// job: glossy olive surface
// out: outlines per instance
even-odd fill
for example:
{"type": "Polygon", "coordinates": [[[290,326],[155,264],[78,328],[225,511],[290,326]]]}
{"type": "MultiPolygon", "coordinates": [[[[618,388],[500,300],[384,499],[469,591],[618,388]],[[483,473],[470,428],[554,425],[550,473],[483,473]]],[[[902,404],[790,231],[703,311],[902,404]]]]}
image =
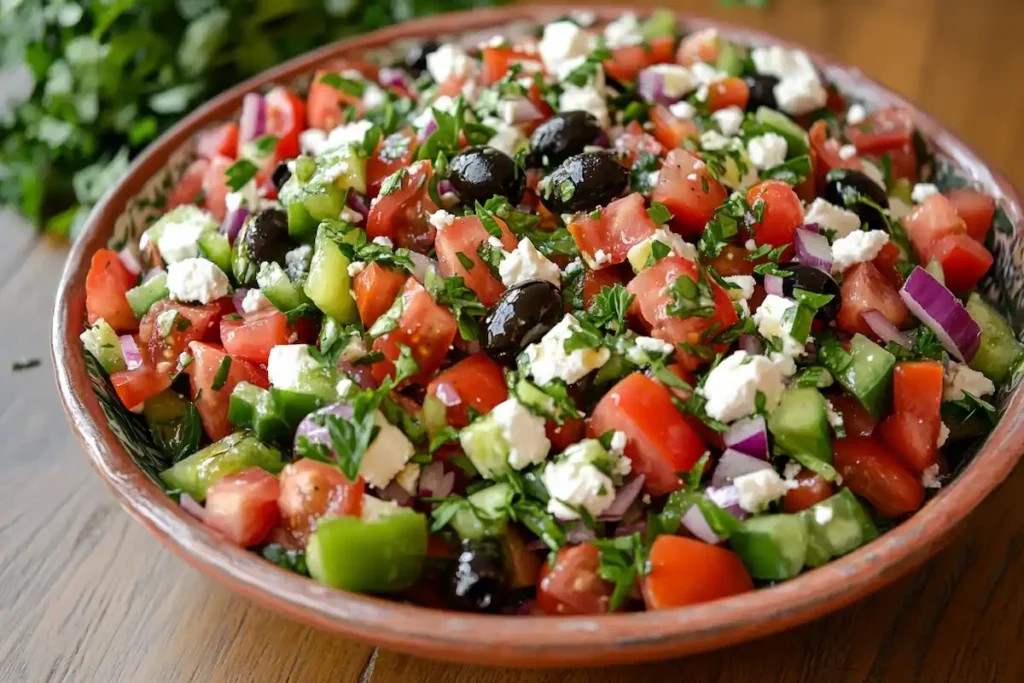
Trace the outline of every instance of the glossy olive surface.
{"type": "Polygon", "coordinates": [[[561,320],[563,309],[561,295],[554,285],[547,281],[533,280],[510,287],[502,296],[486,318],[483,343],[485,349],[494,359],[504,363],[512,363],[518,354],[530,344],[538,341],[561,320]]]}
{"type": "Polygon", "coordinates": [[[504,196],[514,204],[519,202],[525,186],[525,175],[512,158],[503,152],[492,147],[479,146],[471,148],[452,158],[448,177],[463,203],[471,206],[478,201],[482,203],[495,196],[504,196]]]}
{"type": "Polygon", "coordinates": [[[292,177],[292,172],[289,168],[287,162],[280,162],[274,170],[271,179],[274,187],[279,193],[284,184],[292,177]]]}
{"type": "Polygon", "coordinates": [[[749,97],[746,108],[747,111],[756,111],[761,105],[772,109],[778,109],[777,101],[774,92],[774,87],[779,83],[779,79],[774,76],[762,74],[747,75],[744,79],[749,89],[749,97]]]}
{"type": "Polygon", "coordinates": [[[629,172],[619,163],[615,153],[608,151],[594,151],[576,155],[568,158],[546,179],[541,201],[554,213],[561,214],[588,211],[607,204],[619,197],[627,186],[629,181],[629,172]]]}
{"type": "Polygon", "coordinates": [[[838,313],[841,303],[840,287],[830,275],[816,268],[797,262],[791,262],[780,265],[780,269],[787,271],[793,274],[782,278],[783,292],[786,297],[793,298],[795,289],[801,289],[812,293],[829,295],[833,297],[829,303],[819,309],[819,317],[825,320],[833,320],[838,313]]]}
{"type": "Polygon", "coordinates": [[[495,539],[482,539],[473,541],[464,540],[449,583],[448,605],[453,608],[462,611],[493,613],[500,612],[509,589],[509,581],[507,567],[501,543],[495,539]]]}
{"type": "Polygon", "coordinates": [[[567,111],[556,115],[544,122],[535,130],[530,139],[531,165],[546,168],[558,165],[571,156],[582,153],[588,145],[593,145],[604,133],[599,121],[593,114],[585,111],[567,111]]]}
{"type": "Polygon", "coordinates": [[[872,230],[887,230],[887,224],[884,216],[872,205],[859,200],[864,199],[884,209],[888,209],[888,199],[886,191],[877,183],[864,173],[850,169],[835,169],[829,172],[823,195],[825,200],[834,205],[846,208],[859,216],[863,222],[872,230]]]}

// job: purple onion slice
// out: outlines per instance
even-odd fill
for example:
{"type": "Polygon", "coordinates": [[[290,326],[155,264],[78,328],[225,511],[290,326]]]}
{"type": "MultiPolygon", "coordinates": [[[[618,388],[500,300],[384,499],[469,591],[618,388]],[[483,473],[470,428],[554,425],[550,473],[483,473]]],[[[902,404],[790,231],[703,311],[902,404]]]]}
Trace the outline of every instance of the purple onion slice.
{"type": "Polygon", "coordinates": [[[961,362],[970,362],[980,345],[981,331],[979,326],[956,297],[943,285],[924,269],[919,266],[913,270],[900,291],[900,296],[914,315],[936,334],[946,350],[961,362]]]}
{"type": "Polygon", "coordinates": [[[256,139],[265,134],[266,120],[266,106],[264,97],[257,93],[248,93],[243,97],[242,106],[239,122],[239,141],[240,145],[256,139]]]}
{"type": "Polygon", "coordinates": [[[883,342],[894,342],[907,349],[911,348],[911,342],[909,338],[897,328],[879,311],[875,309],[869,309],[861,313],[862,318],[875,335],[879,337],[883,342]]]}
{"type": "Polygon", "coordinates": [[[783,282],[782,278],[776,275],[767,274],[764,278],[764,284],[766,293],[770,295],[780,296],[784,296],[783,291],[783,282]]]}
{"type": "Polygon", "coordinates": [[[610,507],[600,514],[597,519],[601,521],[619,521],[641,493],[645,479],[644,475],[639,475],[627,483],[616,492],[616,496],[610,507]]]}
{"type": "Polygon", "coordinates": [[[832,252],[827,237],[803,228],[797,228],[794,235],[794,245],[796,256],[796,260],[803,264],[817,269],[830,274],[833,264],[832,252]]]}
{"type": "Polygon", "coordinates": [[[765,469],[770,469],[771,465],[765,460],[748,455],[732,448],[728,448],[719,459],[712,476],[711,483],[713,487],[723,487],[731,484],[734,479],[740,476],[765,469]]]}
{"type": "Polygon", "coordinates": [[[742,419],[733,424],[723,437],[726,446],[746,455],[761,459],[767,462],[769,458],[768,432],[765,419],[761,416],[742,419]]]}

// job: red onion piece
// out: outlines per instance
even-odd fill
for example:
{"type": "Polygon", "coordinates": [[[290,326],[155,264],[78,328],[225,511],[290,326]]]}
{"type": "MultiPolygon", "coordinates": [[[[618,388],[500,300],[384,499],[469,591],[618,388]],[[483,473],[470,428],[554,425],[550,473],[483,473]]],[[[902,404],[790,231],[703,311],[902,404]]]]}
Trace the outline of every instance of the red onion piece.
{"type": "Polygon", "coordinates": [[[410,257],[412,261],[414,268],[412,275],[420,284],[424,284],[427,271],[432,267],[435,271],[439,268],[437,261],[425,255],[415,252],[410,252],[410,257]]]}
{"type": "Polygon", "coordinates": [[[688,530],[695,538],[711,545],[716,545],[722,542],[722,538],[718,537],[708,524],[703,514],[697,505],[693,503],[681,519],[682,526],[688,530]]]}
{"type": "Polygon", "coordinates": [[[861,313],[863,320],[878,337],[884,342],[894,342],[907,349],[911,348],[911,340],[897,328],[879,311],[875,309],[870,309],[861,313]]]}
{"type": "Polygon", "coordinates": [[[232,297],[232,301],[236,314],[240,315],[244,317],[245,313],[242,305],[245,297],[250,289],[241,287],[236,289],[232,297]]]}
{"type": "Polygon", "coordinates": [[[369,206],[364,197],[358,193],[350,191],[347,198],[347,206],[354,211],[360,214],[365,221],[368,217],[369,211],[369,206]]]}
{"type": "Polygon", "coordinates": [[[266,119],[266,106],[264,97],[257,93],[248,93],[243,97],[241,113],[239,120],[239,145],[255,140],[265,133],[266,119]]]}
{"type": "Polygon", "coordinates": [[[205,508],[187,493],[181,493],[179,499],[179,503],[182,509],[187,513],[200,521],[204,521],[205,517],[205,508]]]}
{"type": "Polygon", "coordinates": [[[240,206],[227,212],[224,219],[221,224],[220,231],[227,236],[230,242],[234,241],[249,215],[249,210],[247,206],[240,206]]]}
{"type": "Polygon", "coordinates": [[[765,275],[764,282],[765,290],[767,294],[779,296],[784,296],[783,291],[783,282],[781,277],[769,274],[765,275]]]}
{"type": "Polygon", "coordinates": [[[131,273],[136,276],[140,274],[142,270],[141,264],[138,258],[129,247],[126,246],[120,250],[119,255],[120,260],[131,273]]]}
{"type": "Polygon", "coordinates": [[[134,370],[142,366],[143,360],[135,340],[131,335],[121,335],[119,338],[120,347],[125,361],[127,370],[134,370]]]}
{"type": "Polygon", "coordinates": [[[610,507],[596,518],[600,521],[617,521],[621,520],[623,516],[642,491],[645,478],[642,474],[628,482],[616,492],[616,496],[610,507]]]}
{"type": "Polygon", "coordinates": [[[611,146],[611,138],[607,132],[602,132],[592,143],[593,146],[607,148],[611,146]]]}
{"type": "Polygon", "coordinates": [[[298,446],[300,439],[304,437],[314,444],[322,444],[333,452],[333,446],[326,427],[319,425],[316,421],[319,416],[326,415],[333,415],[343,420],[348,420],[352,418],[353,412],[349,403],[339,402],[314,411],[305,417],[298,426],[293,442],[298,446]]]}
{"type": "Polygon", "coordinates": [[[370,366],[366,365],[361,365],[357,366],[346,360],[339,360],[337,368],[346,374],[362,389],[377,389],[379,386],[371,371],[370,366]]]}
{"type": "MultiPolygon", "coordinates": [[[[683,526],[698,539],[710,544],[718,544],[723,541],[710,527],[697,504],[691,506],[680,522],[683,526]]],[[[727,486],[723,487],[711,487],[706,490],[704,496],[724,510],[740,520],[745,519],[749,514],[739,507],[739,494],[735,486],[727,486]]]]}
{"type": "Polygon", "coordinates": [[[761,459],[767,462],[769,457],[768,433],[764,417],[757,416],[752,418],[745,418],[733,424],[723,437],[726,446],[749,456],[761,459]]]}
{"type": "Polygon", "coordinates": [[[379,70],[378,75],[378,81],[380,86],[385,88],[394,87],[399,87],[411,92],[414,90],[412,80],[409,74],[405,71],[401,69],[389,67],[384,67],[379,70]]]}
{"type": "Polygon", "coordinates": [[[831,249],[827,237],[803,228],[797,228],[794,235],[794,244],[796,260],[806,265],[820,270],[827,273],[831,272],[833,260],[831,249]]]}
{"type": "Polygon", "coordinates": [[[741,335],[738,341],[739,347],[751,355],[760,355],[763,350],[763,346],[760,340],[754,335],[741,335]]]}
{"type": "Polygon", "coordinates": [[[457,194],[454,186],[449,179],[445,178],[438,181],[438,193],[442,198],[448,194],[457,194]]]}
{"type": "Polygon", "coordinates": [[[617,537],[631,535],[638,532],[642,534],[646,531],[647,526],[647,522],[646,518],[642,518],[629,524],[621,524],[616,527],[613,535],[617,537]]]}
{"type": "Polygon", "coordinates": [[[565,531],[565,536],[568,543],[575,544],[587,543],[596,539],[596,535],[594,531],[586,526],[581,519],[574,524],[565,531]]]}
{"type": "Polygon", "coordinates": [[[979,326],[953,294],[924,269],[918,266],[912,272],[900,290],[900,296],[914,315],[934,332],[948,352],[962,362],[969,362],[977,351],[981,340],[981,331],[979,326]]]}
{"type": "Polygon", "coordinates": [[[455,476],[453,472],[445,472],[442,461],[433,461],[422,468],[419,481],[419,494],[423,497],[433,497],[442,498],[450,495],[454,487],[455,476]]]}
{"type": "Polygon", "coordinates": [[[378,492],[382,500],[393,501],[400,506],[409,506],[412,502],[412,496],[396,481],[391,481],[389,485],[378,492]]]}
{"type": "Polygon", "coordinates": [[[417,141],[422,144],[438,127],[436,122],[432,117],[423,128],[418,132],[417,141]]]}
{"type": "Polygon", "coordinates": [[[727,448],[720,458],[713,473],[711,483],[713,487],[722,487],[732,483],[735,478],[750,473],[771,468],[770,464],[765,460],[751,456],[731,448],[727,448]]]}
{"type": "Polygon", "coordinates": [[[799,228],[809,231],[813,233],[820,233],[820,225],[815,222],[810,223],[805,223],[799,228]]]}
{"type": "Polygon", "coordinates": [[[511,122],[515,124],[531,122],[544,119],[544,113],[539,110],[529,99],[523,98],[516,98],[511,105],[512,111],[511,122]]]}
{"type": "Polygon", "coordinates": [[[676,98],[671,98],[666,96],[664,90],[664,74],[653,68],[645,68],[638,74],[637,83],[637,91],[646,101],[664,104],[668,104],[674,102],[676,98]]]}

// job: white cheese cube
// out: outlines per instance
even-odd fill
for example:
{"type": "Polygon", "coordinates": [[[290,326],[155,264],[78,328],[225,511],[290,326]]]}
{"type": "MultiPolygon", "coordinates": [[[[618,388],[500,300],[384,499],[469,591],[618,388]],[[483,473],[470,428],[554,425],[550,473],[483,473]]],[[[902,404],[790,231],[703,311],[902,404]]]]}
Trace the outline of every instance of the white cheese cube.
{"type": "Polygon", "coordinates": [[[529,238],[525,237],[519,241],[518,246],[503,259],[499,265],[499,274],[504,285],[508,287],[530,280],[545,280],[560,288],[561,281],[561,273],[558,267],[537,250],[529,238]]]}
{"type": "Polygon", "coordinates": [[[571,84],[565,84],[565,88],[559,99],[559,111],[586,111],[594,115],[605,129],[611,124],[605,97],[593,86],[577,87],[571,84]]]}
{"type": "Polygon", "coordinates": [[[304,344],[292,344],[288,345],[278,345],[272,348],[269,356],[267,368],[268,376],[271,385],[280,389],[293,390],[300,388],[304,377],[321,370],[322,365],[312,353],[312,347],[304,344]]]}
{"type": "Polygon", "coordinates": [[[865,231],[857,230],[835,241],[832,246],[833,264],[833,271],[842,272],[854,264],[873,260],[879,253],[885,244],[889,243],[889,234],[882,230],[865,231]]]}
{"type": "Polygon", "coordinates": [[[913,186],[911,197],[914,203],[923,203],[929,196],[940,193],[937,186],[931,183],[918,183],[913,186]]]}
{"type": "Polygon", "coordinates": [[[748,154],[752,164],[759,170],[764,170],[781,164],[786,160],[787,146],[786,139],[775,133],[769,132],[751,139],[748,143],[748,154]]]}
{"type": "Polygon", "coordinates": [[[510,447],[508,462],[513,469],[520,470],[543,461],[548,455],[551,445],[546,435],[545,420],[531,412],[514,398],[510,398],[491,409],[490,414],[510,447]]]}
{"type": "Polygon", "coordinates": [[[374,423],[379,429],[377,436],[366,451],[359,469],[359,473],[367,483],[379,489],[385,488],[395,476],[401,472],[415,452],[414,446],[400,429],[389,422],[379,410],[374,417],[374,423]]]}
{"type": "Polygon", "coordinates": [[[804,219],[805,223],[816,223],[820,227],[834,232],[837,239],[859,230],[862,221],[858,215],[844,208],[836,206],[819,197],[815,199],[806,211],[804,219]]]}
{"type": "Polygon", "coordinates": [[[641,44],[644,40],[644,34],[640,23],[636,15],[631,12],[626,12],[607,25],[604,30],[605,46],[610,49],[641,44]]]}
{"type": "Polygon", "coordinates": [[[760,392],[765,398],[765,408],[769,413],[777,407],[785,387],[782,374],[776,364],[764,356],[752,356],[739,349],[726,358],[708,374],[702,391],[706,399],[705,409],[709,417],[727,423],[752,415],[757,408],[757,396],[760,392]]]}
{"type": "Polygon", "coordinates": [[[259,288],[253,288],[248,290],[242,300],[241,307],[244,313],[253,313],[261,309],[272,305],[259,288]]]}
{"type": "Polygon", "coordinates": [[[579,323],[572,315],[568,314],[538,342],[527,347],[525,354],[531,374],[539,385],[544,385],[557,378],[571,385],[591,372],[600,368],[608,361],[611,352],[606,348],[579,348],[567,353],[564,348],[564,343],[575,333],[580,331],[579,323]]]}
{"type": "Polygon", "coordinates": [[[429,219],[430,224],[439,232],[450,226],[454,223],[455,216],[444,209],[439,210],[430,214],[429,219]]]}
{"type": "Polygon", "coordinates": [[[792,357],[802,356],[806,352],[803,344],[794,339],[790,336],[791,326],[784,322],[788,309],[797,305],[795,301],[769,293],[753,315],[759,334],[767,339],[778,337],[782,342],[782,353],[792,357]]]}
{"type": "Polygon", "coordinates": [[[722,134],[726,136],[734,136],[739,133],[744,117],[743,110],[735,106],[730,106],[719,110],[711,114],[712,119],[716,122],[722,134]]]}
{"type": "Polygon", "coordinates": [[[696,115],[697,111],[693,105],[684,100],[674,103],[669,106],[669,112],[678,119],[685,120],[690,120],[696,115]]]}
{"type": "Polygon", "coordinates": [[[782,497],[792,487],[773,469],[768,468],[739,476],[732,481],[739,493],[739,506],[747,512],[756,513],[761,512],[767,508],[769,504],[782,497]]]}
{"type": "Polygon", "coordinates": [[[442,83],[453,77],[462,78],[468,78],[476,73],[476,62],[460,46],[449,43],[441,46],[435,51],[427,55],[426,60],[427,71],[436,83],[442,83]]]}
{"type": "Polygon", "coordinates": [[[584,57],[591,51],[593,43],[592,37],[584,30],[571,21],[560,21],[547,24],[544,28],[543,35],[538,46],[538,50],[545,67],[549,73],[557,73],[563,62],[573,58],[584,57]]]}
{"type": "Polygon", "coordinates": [[[848,109],[846,117],[846,123],[850,125],[856,125],[864,122],[867,116],[867,112],[863,105],[854,102],[848,109]]]}
{"type": "Polygon", "coordinates": [[[228,295],[231,290],[228,278],[213,262],[200,258],[188,258],[169,265],[167,269],[167,285],[170,297],[179,302],[195,302],[206,304],[214,300],[228,295]]]}
{"type": "Polygon", "coordinates": [[[963,399],[966,393],[979,398],[995,393],[995,385],[986,376],[963,363],[952,363],[946,370],[944,377],[943,401],[957,401],[963,399]]]}
{"type": "Polygon", "coordinates": [[[550,495],[547,510],[561,520],[572,520],[579,519],[580,515],[575,508],[585,509],[592,517],[596,517],[609,508],[614,500],[615,494],[614,484],[611,478],[596,467],[584,453],[579,450],[572,450],[568,456],[547,465],[542,473],[542,479],[550,495]]]}
{"type": "Polygon", "coordinates": [[[735,275],[733,276],[724,276],[724,280],[737,286],[737,288],[725,290],[733,301],[748,300],[753,296],[756,281],[753,276],[745,275],[735,275]]]}

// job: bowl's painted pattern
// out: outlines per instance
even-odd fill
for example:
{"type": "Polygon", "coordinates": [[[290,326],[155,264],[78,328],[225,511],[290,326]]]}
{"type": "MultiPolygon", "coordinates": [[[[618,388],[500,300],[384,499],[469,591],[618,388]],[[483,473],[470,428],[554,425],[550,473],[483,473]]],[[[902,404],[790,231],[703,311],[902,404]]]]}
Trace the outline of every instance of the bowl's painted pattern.
{"type": "MultiPolygon", "coordinates": [[[[496,617],[454,614],[335,591],[271,565],[258,556],[228,544],[186,514],[164,492],[157,473],[171,464],[152,442],[142,419],[123,408],[99,364],[82,350],[77,338],[84,325],[84,277],[92,250],[137,243],[140,234],[161,214],[167,192],[178,182],[194,156],[193,134],[207,126],[236,117],[243,93],[284,84],[304,91],[314,68],[340,56],[357,55],[383,61],[397,43],[449,33],[451,26],[465,26],[464,42],[531,29],[539,22],[564,14],[568,7],[523,7],[442,16],[389,29],[323,49],[282,66],[224,93],[166,134],[135,162],[126,176],[100,203],[71,255],[63,279],[54,318],[53,353],[63,402],[94,466],[127,509],[188,562],[240,592],[303,621],[378,644],[418,654],[451,660],[506,665],[592,665],[658,658],[719,647],[791,627],[834,610],[889,583],[923,562],[946,542],[957,523],[1009,474],[1021,453],[1023,400],[1015,386],[1000,393],[1003,420],[958,477],[909,521],[848,556],[777,587],[709,604],[663,612],[571,618],[496,617]]],[[[970,184],[993,194],[1000,201],[991,245],[997,261],[982,288],[1008,308],[1016,330],[1024,326],[1024,249],[1020,201],[1012,187],[983,164],[972,151],[929,116],[918,112],[915,120],[933,144],[936,157],[934,181],[942,189],[970,184]]],[[[911,105],[855,71],[817,60],[825,73],[847,96],[872,108],[895,103],[911,105]]],[[[781,42],[763,34],[706,20],[682,18],[685,29],[718,26],[727,37],[750,44],[781,42]]],[[[596,10],[602,21],[616,17],[620,7],[596,10]]]]}

